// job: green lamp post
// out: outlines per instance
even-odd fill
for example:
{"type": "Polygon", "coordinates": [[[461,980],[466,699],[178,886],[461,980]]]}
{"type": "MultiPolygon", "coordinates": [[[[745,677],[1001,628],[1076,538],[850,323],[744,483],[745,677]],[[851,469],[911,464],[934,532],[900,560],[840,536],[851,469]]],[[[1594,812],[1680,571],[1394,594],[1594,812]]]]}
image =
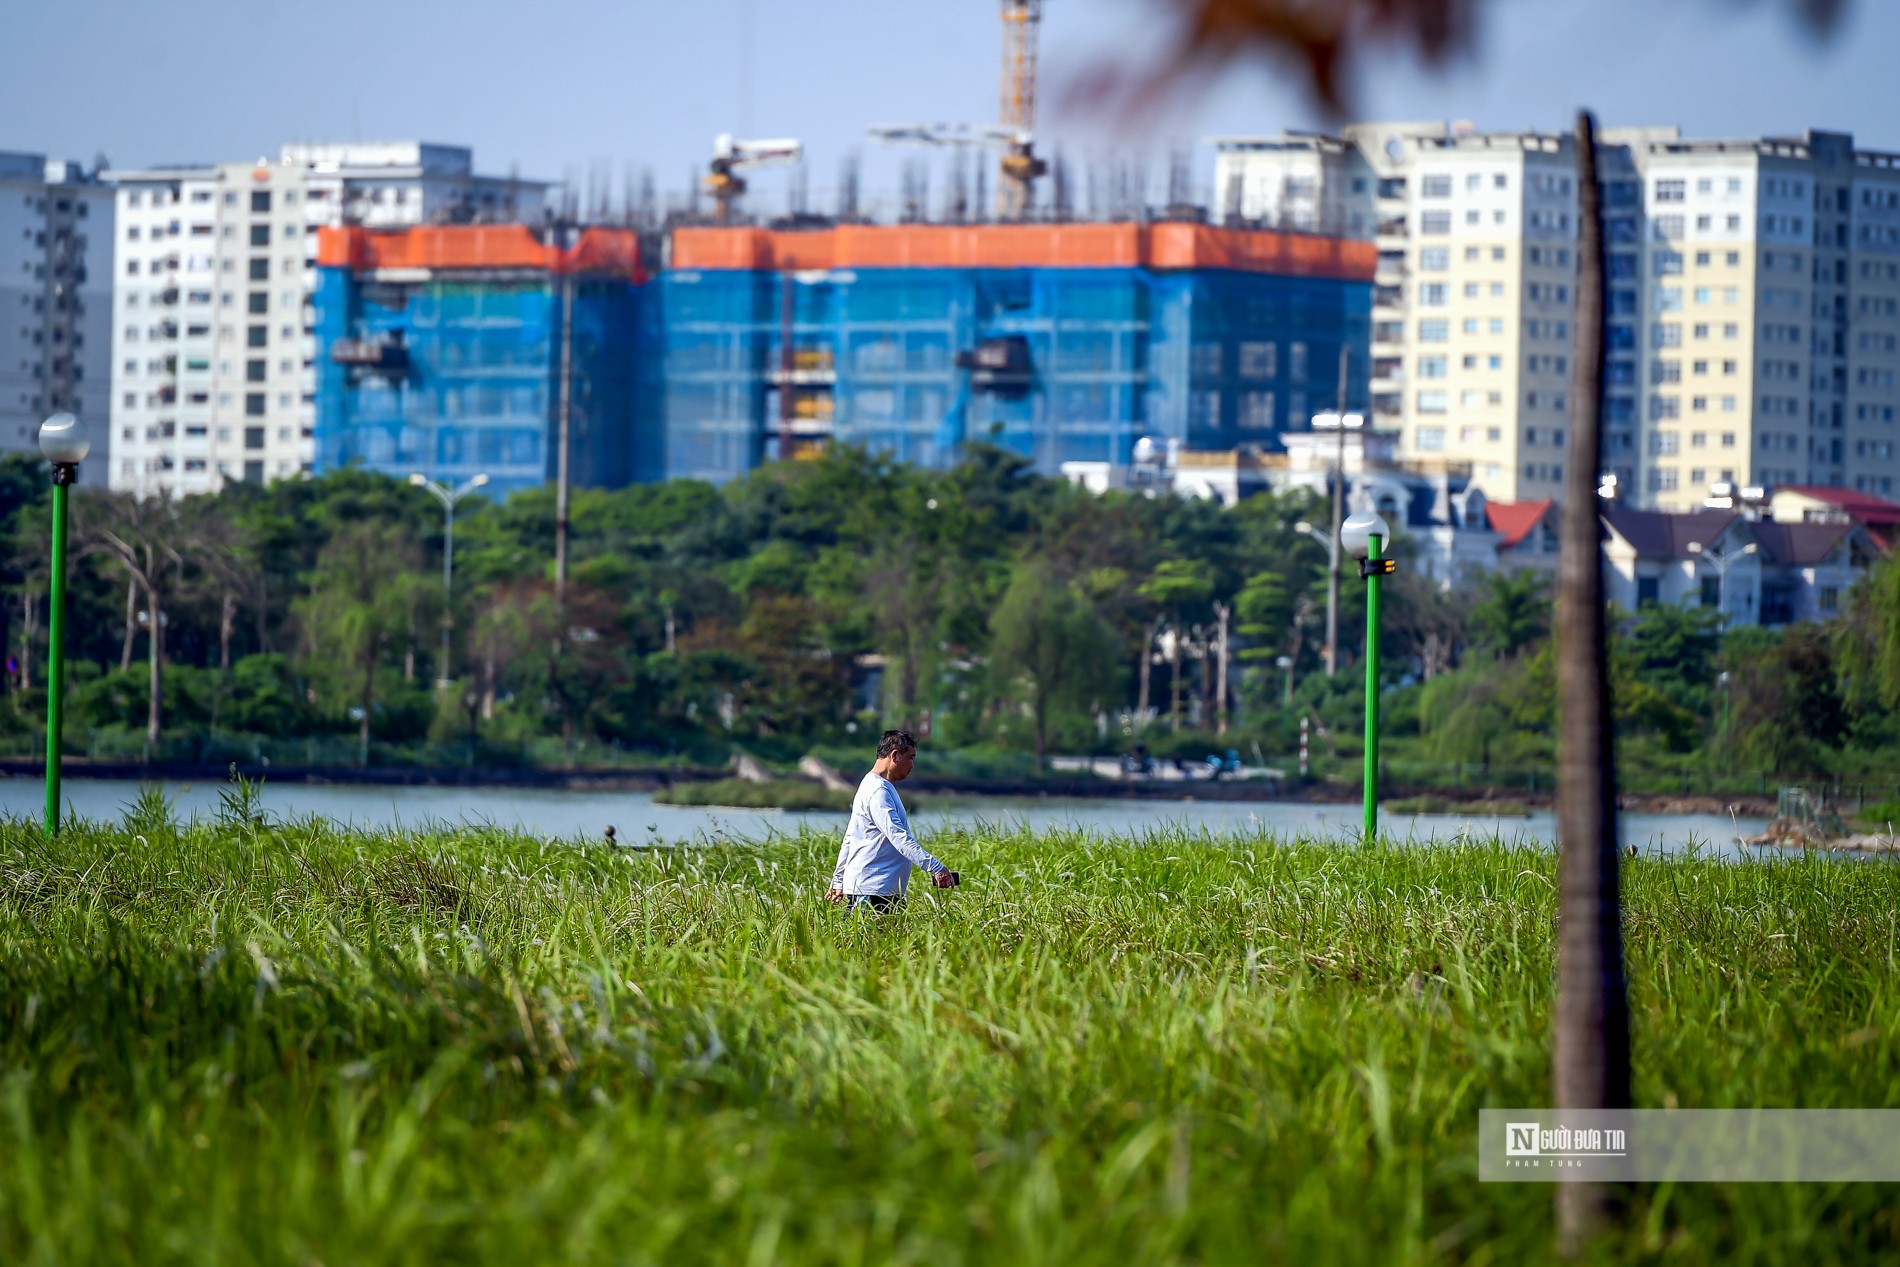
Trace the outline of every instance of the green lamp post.
{"type": "Polygon", "coordinates": [[[45,828],[49,838],[57,834],[59,825],[63,716],[66,557],[67,549],[67,492],[77,477],[77,467],[89,451],[90,441],[86,425],[71,413],[58,413],[43,421],[37,438],[43,454],[53,466],[53,510],[49,615],[48,698],[45,828]]]}
{"type": "Polygon", "coordinates": [[[1376,835],[1379,710],[1379,641],[1382,578],[1396,571],[1396,561],[1381,554],[1390,537],[1390,527],[1376,512],[1360,511],[1346,519],[1340,529],[1341,545],[1360,562],[1360,574],[1368,584],[1367,606],[1364,771],[1363,789],[1364,837],[1369,841],[1376,835]]]}

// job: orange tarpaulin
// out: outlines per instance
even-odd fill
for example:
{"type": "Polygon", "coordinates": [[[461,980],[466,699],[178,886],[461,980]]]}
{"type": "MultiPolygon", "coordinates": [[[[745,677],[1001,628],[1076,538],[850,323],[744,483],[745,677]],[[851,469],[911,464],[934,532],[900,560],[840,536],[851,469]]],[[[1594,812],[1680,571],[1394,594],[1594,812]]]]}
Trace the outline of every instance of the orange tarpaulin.
{"type": "Polygon", "coordinates": [[[774,230],[752,227],[678,229],[673,232],[669,266],[676,269],[741,269],[780,270],[911,267],[969,268],[1078,267],[1147,267],[1157,269],[1226,269],[1273,274],[1328,277],[1370,282],[1377,262],[1373,243],[1318,235],[1224,228],[1186,223],[1073,223],[1057,225],[842,225],[820,230],[774,230]]]}
{"type": "Polygon", "coordinates": [[[600,272],[622,275],[633,281],[645,280],[640,268],[638,236],[633,230],[585,228],[575,246],[562,251],[540,241],[525,225],[488,225],[420,226],[391,231],[378,231],[356,226],[320,228],[317,261],[322,267],[347,267],[357,271],[388,269],[458,270],[475,269],[529,269],[556,272],[600,272]]]}

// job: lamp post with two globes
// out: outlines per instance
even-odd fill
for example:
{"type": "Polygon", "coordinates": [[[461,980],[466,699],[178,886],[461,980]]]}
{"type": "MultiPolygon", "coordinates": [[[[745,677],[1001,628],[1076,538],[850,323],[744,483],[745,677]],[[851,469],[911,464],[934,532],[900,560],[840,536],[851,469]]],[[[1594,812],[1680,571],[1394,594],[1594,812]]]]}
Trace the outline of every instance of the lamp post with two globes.
{"type": "Polygon", "coordinates": [[[68,514],[67,491],[77,478],[77,467],[89,451],[90,441],[86,425],[71,413],[58,413],[44,421],[37,436],[42,453],[52,465],[53,511],[49,597],[48,701],[45,828],[48,838],[56,835],[59,827],[62,753],[65,619],[65,592],[68,514]]]}
{"type": "Polygon", "coordinates": [[[419,471],[408,476],[411,485],[426,490],[442,504],[445,512],[445,525],[443,571],[444,601],[441,659],[437,669],[437,690],[446,690],[451,683],[450,666],[453,624],[452,608],[453,544],[454,515],[456,506],[463,498],[488,484],[490,477],[485,473],[477,474],[454,489],[436,482],[419,471]]]}

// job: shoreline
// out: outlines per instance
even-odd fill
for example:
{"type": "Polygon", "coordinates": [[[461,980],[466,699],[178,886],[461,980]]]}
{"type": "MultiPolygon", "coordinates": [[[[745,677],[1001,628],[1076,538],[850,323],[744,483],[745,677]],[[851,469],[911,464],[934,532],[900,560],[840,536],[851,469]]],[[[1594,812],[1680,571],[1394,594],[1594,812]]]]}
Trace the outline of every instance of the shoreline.
{"type": "MultiPolygon", "coordinates": [[[[726,772],[699,767],[660,768],[416,767],[392,766],[348,767],[283,766],[241,761],[235,765],[242,776],[277,783],[320,785],[518,788],[551,790],[652,792],[678,784],[727,778],[726,772]]],[[[1313,782],[1299,787],[1282,786],[1277,780],[1123,782],[1100,778],[980,779],[916,774],[907,784],[922,796],[963,798],[1113,800],[1352,804],[1361,798],[1358,784],[1313,782]]],[[[62,768],[66,779],[222,783],[228,780],[232,762],[103,762],[69,757],[62,768]]],[[[1642,813],[1732,815],[1751,818],[1771,818],[1776,807],[1773,796],[1623,792],[1618,797],[1619,809],[1642,813]]],[[[1507,788],[1457,789],[1393,783],[1382,789],[1383,799],[1429,797],[1450,802],[1449,814],[1484,814],[1487,804],[1540,811],[1554,809],[1555,790],[1507,788]]],[[[34,759],[0,758],[0,777],[39,779],[44,766],[34,759]]]]}

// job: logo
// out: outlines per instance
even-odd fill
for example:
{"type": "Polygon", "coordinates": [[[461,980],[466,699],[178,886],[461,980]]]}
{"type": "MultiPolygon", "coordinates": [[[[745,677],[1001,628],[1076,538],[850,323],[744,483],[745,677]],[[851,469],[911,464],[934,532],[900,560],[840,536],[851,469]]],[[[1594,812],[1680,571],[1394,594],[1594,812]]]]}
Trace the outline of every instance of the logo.
{"type": "Polygon", "coordinates": [[[1547,1127],[1537,1122],[1508,1122],[1504,1124],[1506,1165],[1511,1167],[1571,1169],[1581,1167],[1587,1160],[1627,1157],[1627,1132],[1621,1128],[1547,1127]]]}

